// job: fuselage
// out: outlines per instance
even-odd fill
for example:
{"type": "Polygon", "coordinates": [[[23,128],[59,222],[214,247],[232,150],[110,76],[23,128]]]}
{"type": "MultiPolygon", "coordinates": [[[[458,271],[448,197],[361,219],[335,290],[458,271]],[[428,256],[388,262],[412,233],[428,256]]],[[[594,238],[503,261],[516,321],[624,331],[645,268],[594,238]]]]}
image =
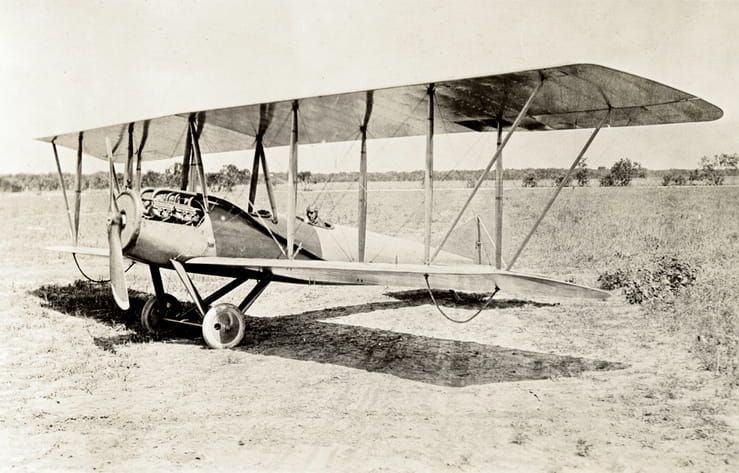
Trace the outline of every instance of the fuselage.
{"type": "MultiPolygon", "coordinates": [[[[288,259],[286,241],[287,227],[285,217],[275,216],[266,211],[249,212],[223,198],[208,195],[208,207],[206,212],[202,194],[172,189],[146,189],[141,192],[140,205],[132,201],[137,197],[133,194],[118,200],[127,215],[123,238],[125,256],[141,262],[168,267],[172,259],[184,262],[194,257],[211,256],[253,258],[288,259]]],[[[296,217],[294,258],[337,261],[358,261],[358,231],[355,227],[319,222],[312,224],[300,217],[296,217]]],[[[424,247],[418,243],[373,232],[367,232],[365,253],[367,262],[388,263],[419,263],[423,261],[424,247]]],[[[442,251],[435,260],[440,263],[469,263],[469,259],[442,251]]]]}

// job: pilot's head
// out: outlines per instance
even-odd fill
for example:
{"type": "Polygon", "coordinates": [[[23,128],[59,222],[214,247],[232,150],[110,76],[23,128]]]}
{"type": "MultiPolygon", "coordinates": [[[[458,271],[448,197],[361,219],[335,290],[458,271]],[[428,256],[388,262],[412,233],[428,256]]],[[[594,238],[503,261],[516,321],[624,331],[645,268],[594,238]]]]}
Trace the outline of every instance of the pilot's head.
{"type": "Polygon", "coordinates": [[[311,205],[309,205],[306,209],[306,215],[309,220],[312,221],[316,220],[318,216],[318,210],[315,206],[311,205]]]}

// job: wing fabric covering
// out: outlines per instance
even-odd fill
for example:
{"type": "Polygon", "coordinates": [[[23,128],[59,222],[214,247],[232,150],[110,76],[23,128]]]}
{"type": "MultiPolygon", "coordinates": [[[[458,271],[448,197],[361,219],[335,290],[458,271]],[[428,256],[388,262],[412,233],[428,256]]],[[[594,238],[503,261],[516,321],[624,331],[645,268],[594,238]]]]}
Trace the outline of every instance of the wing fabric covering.
{"type": "Polygon", "coordinates": [[[538,276],[501,271],[488,266],[468,264],[450,266],[442,265],[369,263],[302,260],[282,260],[247,258],[209,257],[197,257],[187,261],[186,265],[188,269],[199,270],[215,267],[225,267],[238,268],[268,272],[275,276],[310,283],[351,284],[362,285],[382,285],[415,288],[425,288],[427,274],[430,287],[434,289],[452,289],[475,292],[492,292],[496,285],[504,292],[532,296],[568,297],[604,299],[610,296],[608,292],[538,276]]]}
{"type": "MultiPolygon", "coordinates": [[[[435,133],[452,133],[495,130],[499,120],[505,128],[511,124],[538,83],[544,83],[519,128],[532,131],[594,128],[611,108],[611,114],[605,126],[622,127],[717,120],[723,115],[721,109],[695,96],[645,78],[593,64],[577,64],[550,68],[436,82],[436,98],[443,123],[435,133]]],[[[203,154],[252,149],[261,130],[266,146],[285,146],[290,142],[290,127],[286,125],[292,99],[203,111],[204,127],[201,136],[201,146],[203,154]],[[270,112],[269,124],[264,119],[265,108],[270,112]]],[[[366,91],[344,93],[299,99],[300,127],[300,143],[314,143],[352,141],[357,138],[366,107],[366,91]]],[[[371,139],[424,135],[426,131],[426,92],[428,83],[374,90],[373,111],[369,126],[371,139]]],[[[166,159],[184,154],[187,113],[134,122],[134,149],[145,160],[166,159]],[[143,140],[144,123],[149,125],[148,138],[143,140]]],[[[105,138],[125,140],[127,123],[84,131],[84,152],[105,160],[105,138]]],[[[76,150],[79,131],[41,139],[76,150]]],[[[115,146],[114,160],[125,163],[127,145],[115,146]]]]}

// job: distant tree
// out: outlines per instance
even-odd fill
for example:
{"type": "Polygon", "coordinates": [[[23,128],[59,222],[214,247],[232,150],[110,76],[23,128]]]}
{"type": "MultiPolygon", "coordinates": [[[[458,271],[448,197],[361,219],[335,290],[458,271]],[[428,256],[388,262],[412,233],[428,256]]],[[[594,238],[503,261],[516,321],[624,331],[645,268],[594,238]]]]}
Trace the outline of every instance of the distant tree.
{"type": "Polygon", "coordinates": [[[674,184],[678,186],[682,186],[686,184],[686,176],[684,173],[680,172],[674,175],[672,179],[673,179],[674,184]]]}
{"type": "Polygon", "coordinates": [[[297,178],[299,183],[300,181],[303,185],[303,189],[307,191],[307,190],[311,190],[310,185],[313,181],[312,172],[310,171],[302,171],[297,173],[297,178]]]}
{"type": "Polygon", "coordinates": [[[600,177],[599,180],[599,185],[602,187],[607,187],[614,186],[615,182],[613,176],[610,172],[608,172],[600,177]]]}
{"type": "Polygon", "coordinates": [[[522,182],[522,186],[525,187],[537,187],[538,184],[535,173],[529,173],[523,178],[522,182]]]}
{"type": "Polygon", "coordinates": [[[175,163],[170,168],[165,169],[161,184],[167,187],[177,188],[180,186],[182,178],[182,170],[183,168],[181,163],[175,163]]]}
{"type": "Polygon", "coordinates": [[[688,176],[688,180],[690,184],[693,184],[697,182],[702,180],[703,176],[702,172],[698,169],[694,169],[689,172],[688,176]]]}
{"type": "Polygon", "coordinates": [[[143,174],[141,178],[142,182],[141,183],[143,188],[152,187],[161,187],[163,183],[163,177],[161,173],[151,170],[150,170],[143,174]]]}
{"type": "Polygon", "coordinates": [[[661,185],[664,186],[668,186],[671,184],[672,180],[673,177],[671,173],[668,173],[664,175],[663,176],[661,185]]]}
{"type": "Polygon", "coordinates": [[[109,174],[104,172],[97,172],[87,177],[87,187],[90,189],[104,189],[108,188],[109,184],[109,174]]]}
{"type": "MultiPolygon", "coordinates": [[[[565,178],[566,177],[566,173],[564,172],[554,177],[553,181],[555,186],[559,186],[565,178]]],[[[571,184],[572,176],[568,177],[565,183],[564,182],[564,186],[568,186],[571,184]]]]}
{"type": "Polygon", "coordinates": [[[583,187],[587,185],[589,180],[590,171],[587,167],[586,158],[579,162],[577,167],[575,171],[574,177],[577,182],[578,186],[583,187]]]}
{"type": "Polygon", "coordinates": [[[20,192],[23,190],[23,186],[12,177],[0,177],[0,191],[5,192],[20,192]]]}
{"type": "Polygon", "coordinates": [[[704,156],[701,160],[701,167],[704,178],[712,185],[722,185],[726,175],[729,170],[737,170],[739,162],[739,155],[735,154],[732,155],[722,154],[720,155],[715,155],[711,158],[706,157],[704,156]]]}
{"type": "Polygon", "coordinates": [[[236,185],[246,182],[248,176],[248,171],[239,169],[238,167],[232,164],[227,164],[222,167],[217,176],[217,185],[220,191],[224,191],[231,192],[236,185]]]}
{"type": "Polygon", "coordinates": [[[639,162],[633,162],[627,158],[623,158],[613,164],[609,173],[600,179],[601,186],[607,185],[614,186],[628,186],[634,177],[645,176],[645,171],[639,162]]]}

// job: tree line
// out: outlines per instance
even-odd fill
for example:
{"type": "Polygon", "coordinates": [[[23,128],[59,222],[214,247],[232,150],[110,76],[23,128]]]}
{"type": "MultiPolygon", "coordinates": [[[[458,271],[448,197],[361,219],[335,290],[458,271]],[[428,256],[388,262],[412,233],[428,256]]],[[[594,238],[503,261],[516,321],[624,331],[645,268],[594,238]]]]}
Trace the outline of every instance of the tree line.
{"type": "MultiPolygon", "coordinates": [[[[586,186],[591,179],[597,180],[601,186],[628,186],[634,178],[654,177],[662,180],[662,185],[684,185],[690,183],[700,183],[716,185],[723,184],[725,177],[738,175],[739,154],[721,154],[701,158],[699,168],[692,169],[648,170],[639,163],[626,158],[620,159],[609,168],[603,166],[593,169],[587,167],[587,160],[582,161],[564,185],[586,186]]],[[[42,191],[59,190],[60,184],[56,173],[40,174],[17,174],[0,176],[0,192],[42,191]]],[[[503,175],[504,180],[519,180],[524,187],[536,187],[540,181],[553,182],[556,186],[565,178],[567,170],[560,168],[528,168],[524,169],[505,169],[503,175]]],[[[218,171],[205,174],[208,187],[216,192],[231,191],[235,186],[248,183],[251,175],[249,169],[240,169],[232,164],[226,164],[218,171]]],[[[148,171],[142,175],[142,187],[179,187],[182,179],[182,163],[176,163],[162,172],[148,171]]],[[[308,170],[297,173],[298,181],[307,184],[330,182],[357,182],[359,175],[357,171],[346,171],[331,173],[314,173],[308,170]]],[[[405,171],[368,172],[369,181],[423,181],[424,170],[405,171]]],[[[436,171],[436,181],[461,181],[474,185],[483,170],[479,169],[436,171]]],[[[82,175],[82,190],[109,188],[109,175],[106,171],[82,175]]],[[[278,185],[288,180],[286,172],[271,173],[272,183],[278,185]]],[[[67,189],[73,189],[75,178],[71,173],[64,173],[64,181],[67,189]]],[[[492,181],[496,175],[492,172],[486,177],[492,181]]],[[[122,183],[123,175],[117,174],[118,181],[122,183]]]]}

